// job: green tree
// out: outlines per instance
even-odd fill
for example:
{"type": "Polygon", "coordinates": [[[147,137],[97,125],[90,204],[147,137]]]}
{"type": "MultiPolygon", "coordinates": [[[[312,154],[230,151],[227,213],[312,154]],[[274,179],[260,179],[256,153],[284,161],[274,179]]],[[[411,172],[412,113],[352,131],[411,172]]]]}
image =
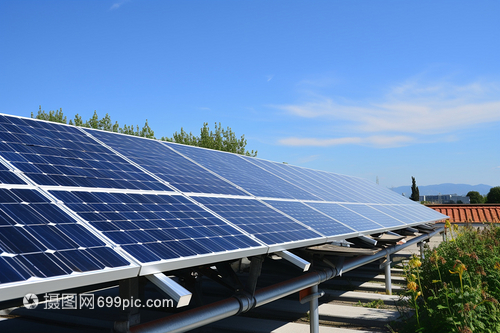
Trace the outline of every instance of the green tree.
{"type": "MultiPolygon", "coordinates": [[[[213,131],[209,128],[208,123],[204,123],[199,136],[188,133],[181,127],[180,132],[175,132],[172,138],[162,137],[160,140],[224,151],[250,156],[257,157],[257,151],[252,150],[247,152],[246,148],[247,142],[243,134],[239,139],[229,126],[224,129],[220,123],[215,123],[215,127],[213,131]]],[[[154,133],[147,120],[142,128],[132,125],[128,126],[125,124],[121,128],[117,122],[113,123],[108,113],[100,119],[95,109],[93,115],[89,120],[83,121],[82,117],[78,114],[75,115],[74,120],[70,120],[69,123],[71,125],[121,133],[128,135],[139,136],[152,139],[156,139],[154,133]]],[[[62,109],[48,112],[42,111],[40,105],[36,118],[32,112],[30,117],[34,118],[63,123],[67,123],[66,116],[63,115],[62,109]]]]}
{"type": "Polygon", "coordinates": [[[148,123],[148,122],[147,118],[144,126],[141,130],[140,132],[140,136],[143,137],[153,139],[155,139],[154,132],[150,127],[148,123]]]}
{"type": "Polygon", "coordinates": [[[415,201],[419,201],[419,190],[417,185],[416,187],[416,181],[414,177],[412,175],[412,184],[411,188],[412,192],[410,198],[411,200],[415,201]]]}
{"type": "Polygon", "coordinates": [[[181,128],[180,132],[175,132],[172,138],[162,137],[161,140],[174,142],[182,144],[197,146],[217,150],[225,151],[253,157],[257,156],[257,151],[252,150],[250,152],[246,150],[247,141],[243,135],[238,139],[230,127],[224,129],[220,123],[215,123],[215,127],[213,131],[209,128],[208,123],[204,123],[200,131],[200,135],[198,136],[193,135],[192,132],[188,133],[182,128],[181,128]]]}
{"type": "Polygon", "coordinates": [[[67,118],[63,114],[62,107],[58,110],[50,110],[48,114],[46,111],[42,110],[41,106],[40,104],[38,112],[36,116],[35,117],[32,111],[31,114],[31,118],[61,123],[67,124],[67,118]]]}
{"type": "Polygon", "coordinates": [[[99,127],[99,118],[97,114],[96,110],[94,110],[94,113],[92,117],[87,121],[85,123],[83,126],[86,127],[96,129],[100,128],[99,127]]]}
{"type": "Polygon", "coordinates": [[[98,121],[98,129],[99,129],[107,131],[112,131],[113,129],[113,127],[111,119],[109,115],[109,114],[106,113],[106,114],[103,118],[98,121]]]}
{"type": "Polygon", "coordinates": [[[500,203],[500,186],[495,186],[497,187],[492,187],[486,197],[486,203],[500,203]]]}
{"type": "Polygon", "coordinates": [[[84,124],[82,118],[79,114],[76,114],[74,120],[74,125],[77,126],[82,127],[84,124]]]}
{"type": "Polygon", "coordinates": [[[479,192],[475,191],[469,191],[466,196],[469,197],[471,205],[472,204],[479,204],[483,203],[484,199],[482,195],[479,192]]]}

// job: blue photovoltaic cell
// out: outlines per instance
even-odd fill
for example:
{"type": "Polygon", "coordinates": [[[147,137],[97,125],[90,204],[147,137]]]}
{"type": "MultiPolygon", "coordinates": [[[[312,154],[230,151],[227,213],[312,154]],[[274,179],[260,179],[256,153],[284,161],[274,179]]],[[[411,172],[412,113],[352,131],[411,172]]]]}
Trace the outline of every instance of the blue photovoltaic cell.
{"type": "Polygon", "coordinates": [[[292,220],[260,202],[252,199],[240,199],[200,197],[194,199],[207,207],[242,229],[268,245],[284,243],[317,238],[323,236],[292,220]]]}
{"type": "Polygon", "coordinates": [[[110,239],[138,260],[144,263],[210,253],[217,253],[239,249],[245,249],[260,246],[258,243],[218,218],[209,213],[196,204],[181,196],[176,195],[138,194],[128,193],[82,192],[50,191],[53,195],[64,201],[67,207],[71,209],[110,239]]]}
{"type": "Polygon", "coordinates": [[[368,195],[362,190],[352,185],[350,181],[354,181],[354,177],[349,177],[336,174],[293,166],[288,166],[296,172],[305,176],[318,187],[322,187],[327,189],[331,188],[331,190],[341,194],[341,198],[340,202],[377,203],[380,201],[376,197],[372,197],[368,195]]]}
{"type": "Polygon", "coordinates": [[[210,193],[237,195],[247,195],[246,193],[238,189],[234,186],[214,175],[205,169],[188,160],[159,142],[158,141],[124,135],[118,135],[111,133],[85,129],[92,135],[113,149],[117,151],[150,172],[174,186],[179,190],[183,192],[210,193]]]}
{"type": "Polygon", "coordinates": [[[419,220],[415,215],[411,214],[409,214],[407,210],[405,210],[404,206],[398,205],[370,205],[372,208],[382,212],[404,222],[406,224],[411,224],[419,221],[419,220]],[[403,207],[402,209],[400,208],[403,207]]]}
{"type": "Polygon", "coordinates": [[[232,154],[218,151],[162,142],[166,145],[186,156],[206,168],[212,171],[244,189],[255,196],[266,197],[284,198],[310,200],[321,200],[320,198],[278,177],[248,162],[236,154],[232,154]]]}
{"type": "Polygon", "coordinates": [[[384,227],[388,228],[399,227],[404,227],[405,223],[396,218],[392,216],[375,209],[367,205],[361,204],[346,204],[343,206],[359,214],[376,222],[384,227]]]}
{"type": "Polygon", "coordinates": [[[380,201],[380,203],[387,204],[391,203],[392,204],[411,204],[415,203],[410,200],[410,199],[403,196],[393,191],[376,184],[365,179],[360,178],[352,177],[353,179],[360,188],[368,188],[371,196],[376,196],[380,201]]]}
{"type": "Polygon", "coordinates": [[[0,196],[2,200],[0,207],[0,252],[5,255],[0,257],[0,283],[22,281],[34,276],[39,277],[47,277],[65,275],[75,272],[80,272],[101,269],[105,267],[117,267],[131,265],[127,261],[111,249],[104,243],[55,205],[51,203],[38,191],[26,189],[0,189],[0,196]]]}
{"type": "MultiPolygon", "coordinates": [[[[0,184],[27,184],[2,164],[0,164],[0,184]]],[[[5,143],[4,142],[0,142],[0,152],[2,148],[2,147],[5,143]]]]}
{"type": "Polygon", "coordinates": [[[169,190],[167,187],[110,151],[82,132],[76,127],[28,119],[4,116],[0,115],[0,155],[16,167],[37,184],[58,186],[96,187],[126,189],[157,190],[169,190]]]}
{"type": "Polygon", "coordinates": [[[423,205],[418,203],[413,203],[413,204],[405,206],[404,207],[405,211],[416,216],[422,221],[432,221],[439,220],[447,218],[447,216],[440,213],[432,209],[429,209],[423,205]]]}
{"type": "Polygon", "coordinates": [[[326,236],[338,236],[355,232],[356,231],[323,214],[300,202],[280,201],[274,201],[268,200],[266,203],[278,209],[288,215],[296,219],[302,223],[312,228],[326,236]]]}
{"type": "Polygon", "coordinates": [[[345,207],[350,207],[350,205],[343,206],[339,204],[329,203],[316,203],[308,202],[306,204],[337,220],[342,223],[347,225],[358,231],[363,232],[371,230],[378,230],[384,227],[383,226],[345,207]]]}
{"type": "Polygon", "coordinates": [[[347,195],[338,184],[327,183],[319,177],[315,177],[314,170],[307,175],[300,172],[300,168],[291,166],[288,164],[273,162],[254,158],[242,157],[246,160],[298,186],[306,190],[311,193],[314,193],[318,198],[317,200],[321,200],[339,202],[352,202],[355,200],[347,195]]]}

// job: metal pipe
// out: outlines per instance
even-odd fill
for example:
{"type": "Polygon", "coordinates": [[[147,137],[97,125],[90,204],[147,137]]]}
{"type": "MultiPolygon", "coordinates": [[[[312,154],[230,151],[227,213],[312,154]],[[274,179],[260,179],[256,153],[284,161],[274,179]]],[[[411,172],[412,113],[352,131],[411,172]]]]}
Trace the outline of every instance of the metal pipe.
{"type": "MultiPolygon", "coordinates": [[[[310,333],[319,333],[319,316],[318,303],[318,299],[317,297],[313,297],[310,301],[310,333]]],[[[318,293],[318,285],[313,285],[311,289],[313,295],[318,293]]]]}
{"type": "Polygon", "coordinates": [[[244,294],[236,295],[227,299],[153,321],[131,327],[129,332],[136,333],[156,333],[165,332],[178,333],[187,331],[249,310],[254,307],[258,307],[297,292],[306,288],[312,287],[341,274],[342,271],[346,272],[401,250],[409,246],[431,237],[440,232],[442,228],[437,231],[417,237],[404,244],[392,246],[379,252],[374,255],[368,256],[358,257],[348,262],[345,262],[342,269],[332,268],[328,268],[321,271],[311,272],[301,276],[264,288],[257,290],[254,297],[244,294]]]}
{"type": "Polygon", "coordinates": [[[387,257],[384,269],[385,269],[385,280],[386,294],[388,295],[392,295],[392,290],[391,271],[391,260],[390,255],[387,255],[387,257]]]}

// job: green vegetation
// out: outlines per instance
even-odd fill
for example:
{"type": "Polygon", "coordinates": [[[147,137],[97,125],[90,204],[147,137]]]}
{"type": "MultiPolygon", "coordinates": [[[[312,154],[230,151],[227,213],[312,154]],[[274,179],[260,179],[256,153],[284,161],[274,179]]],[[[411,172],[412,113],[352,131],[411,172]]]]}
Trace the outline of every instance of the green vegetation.
{"type": "Polygon", "coordinates": [[[500,296],[500,227],[490,226],[479,229],[470,226],[462,227],[453,226],[453,231],[448,221],[446,224],[449,240],[442,243],[434,250],[426,249],[424,261],[414,256],[405,268],[406,272],[407,286],[406,295],[409,306],[415,310],[415,315],[408,320],[405,327],[401,332],[457,332],[461,333],[484,332],[500,332],[500,306],[498,300],[500,296]]]}
{"type": "Polygon", "coordinates": [[[480,204],[484,202],[484,198],[479,192],[475,191],[469,191],[466,196],[469,197],[471,205],[472,204],[480,204]]]}
{"type": "Polygon", "coordinates": [[[500,203],[500,186],[495,186],[497,187],[492,187],[486,197],[486,203],[500,203]]]}
{"type": "Polygon", "coordinates": [[[368,308],[384,308],[385,306],[385,304],[383,300],[379,299],[380,300],[374,300],[370,302],[364,303],[363,303],[360,301],[358,301],[358,306],[360,306],[368,308]]]}
{"type": "Polygon", "coordinates": [[[416,181],[414,177],[412,175],[412,184],[411,188],[412,192],[410,198],[411,200],[416,201],[420,201],[419,198],[419,190],[417,185],[416,187],[416,181]]]}
{"type": "MultiPolygon", "coordinates": [[[[243,135],[238,139],[229,126],[225,130],[220,123],[215,123],[215,127],[214,131],[210,130],[208,123],[204,123],[199,136],[195,136],[190,131],[189,135],[182,127],[180,132],[175,132],[172,138],[165,137],[161,137],[160,140],[224,151],[243,155],[256,157],[258,152],[253,150],[249,151],[246,150],[247,141],[243,135]]],[[[73,120],[67,121],[67,117],[63,113],[62,108],[58,110],[46,112],[40,106],[36,116],[31,112],[31,118],[33,118],[76,126],[96,129],[153,139],[156,139],[154,132],[146,119],[145,125],[141,128],[137,125],[135,127],[132,125],[128,126],[125,124],[121,128],[117,121],[113,123],[108,113],[100,120],[96,110],[89,120],[84,121],[80,115],[76,114],[73,120]]]]}

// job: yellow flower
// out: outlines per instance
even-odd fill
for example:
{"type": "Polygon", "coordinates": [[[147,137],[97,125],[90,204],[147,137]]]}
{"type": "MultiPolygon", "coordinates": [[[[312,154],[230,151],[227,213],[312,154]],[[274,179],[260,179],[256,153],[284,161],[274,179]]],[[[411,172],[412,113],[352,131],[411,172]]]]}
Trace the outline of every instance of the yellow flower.
{"type": "Polygon", "coordinates": [[[456,262],[453,268],[457,267],[455,271],[448,270],[452,274],[459,274],[459,277],[461,286],[462,294],[463,292],[463,285],[462,278],[463,274],[467,269],[465,265],[459,260],[456,260],[456,262]]]}
{"type": "Polygon", "coordinates": [[[447,229],[451,228],[451,224],[448,218],[445,223],[445,228],[449,228],[447,229]]]}
{"type": "Polygon", "coordinates": [[[495,269],[500,270],[500,263],[498,262],[496,262],[494,266],[495,269]]]}
{"type": "Polygon", "coordinates": [[[461,278],[463,274],[467,269],[465,265],[458,260],[457,259],[457,264],[455,264],[454,269],[456,266],[456,270],[454,271],[449,270],[451,274],[459,274],[460,278],[461,278]]]}
{"type": "Polygon", "coordinates": [[[409,262],[409,266],[412,268],[416,268],[421,267],[422,263],[421,263],[420,259],[419,259],[415,256],[413,256],[411,260],[409,262]]]}
{"type": "Polygon", "coordinates": [[[416,282],[409,282],[407,285],[408,290],[410,290],[414,292],[416,291],[418,286],[417,286],[416,282]]]}

